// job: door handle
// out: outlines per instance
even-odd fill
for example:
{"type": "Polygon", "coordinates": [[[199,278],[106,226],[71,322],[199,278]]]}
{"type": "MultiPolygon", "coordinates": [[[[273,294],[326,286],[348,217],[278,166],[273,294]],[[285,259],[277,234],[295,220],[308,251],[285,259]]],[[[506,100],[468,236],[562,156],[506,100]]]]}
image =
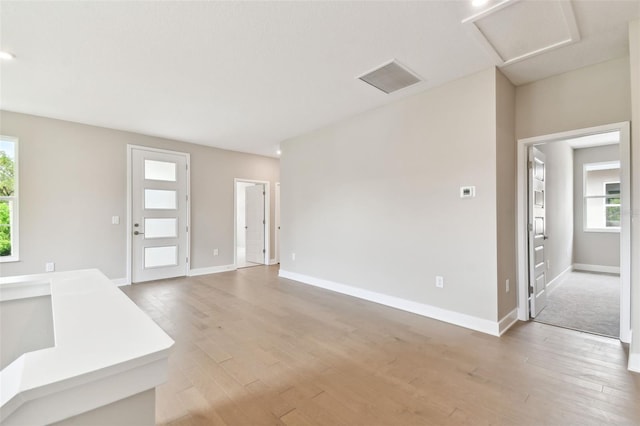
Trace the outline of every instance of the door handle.
{"type": "Polygon", "coordinates": [[[143,235],[145,234],[136,230],[133,234],[136,235],[143,235]]]}
{"type": "Polygon", "coordinates": [[[546,240],[548,239],[548,236],[547,235],[543,235],[543,239],[546,240]]]}

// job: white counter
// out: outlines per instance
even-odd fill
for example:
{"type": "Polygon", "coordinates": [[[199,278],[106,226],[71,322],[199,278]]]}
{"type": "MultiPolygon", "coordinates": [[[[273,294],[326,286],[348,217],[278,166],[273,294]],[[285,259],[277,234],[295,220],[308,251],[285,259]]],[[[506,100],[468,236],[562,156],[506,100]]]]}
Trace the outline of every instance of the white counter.
{"type": "Polygon", "coordinates": [[[51,294],[55,346],[23,354],[0,372],[0,421],[2,425],[23,424],[36,425],[57,422],[154,388],[166,380],[168,354],[174,341],[108,279],[98,269],[14,277],[0,278],[0,301],[51,294]]]}

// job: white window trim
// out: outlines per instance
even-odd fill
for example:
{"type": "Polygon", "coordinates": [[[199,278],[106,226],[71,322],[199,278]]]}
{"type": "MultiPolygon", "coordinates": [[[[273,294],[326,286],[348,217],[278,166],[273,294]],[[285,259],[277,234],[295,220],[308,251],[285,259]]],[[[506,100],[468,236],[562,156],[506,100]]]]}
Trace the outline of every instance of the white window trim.
{"type": "Polygon", "coordinates": [[[0,200],[7,200],[12,201],[10,223],[11,221],[11,242],[12,254],[9,256],[0,256],[0,263],[15,262],[19,261],[19,181],[19,146],[17,138],[8,136],[0,135],[0,139],[6,141],[14,143],[14,151],[15,157],[14,172],[15,176],[14,185],[14,195],[9,197],[0,196],[0,200]]]}
{"type": "MultiPolygon", "coordinates": [[[[591,228],[587,226],[587,201],[590,199],[604,199],[608,198],[603,190],[603,195],[596,195],[590,196],[586,195],[587,191],[587,171],[602,170],[621,169],[620,161],[607,161],[605,162],[585,163],[583,166],[583,231],[593,233],[620,233],[620,227],[591,228]]],[[[603,189],[606,188],[606,183],[620,183],[620,180],[613,182],[603,182],[603,189]]],[[[605,204],[603,214],[606,214],[606,208],[607,204],[605,204]]],[[[622,193],[621,191],[620,197],[622,197],[622,193]]]]}

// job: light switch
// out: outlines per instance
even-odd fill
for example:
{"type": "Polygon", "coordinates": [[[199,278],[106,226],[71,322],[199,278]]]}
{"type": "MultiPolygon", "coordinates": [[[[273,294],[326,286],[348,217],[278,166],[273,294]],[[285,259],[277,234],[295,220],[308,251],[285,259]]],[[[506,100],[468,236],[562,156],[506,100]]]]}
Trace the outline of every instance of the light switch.
{"type": "Polygon", "coordinates": [[[120,221],[120,220],[119,216],[112,216],[112,224],[115,225],[119,225],[120,221]]]}

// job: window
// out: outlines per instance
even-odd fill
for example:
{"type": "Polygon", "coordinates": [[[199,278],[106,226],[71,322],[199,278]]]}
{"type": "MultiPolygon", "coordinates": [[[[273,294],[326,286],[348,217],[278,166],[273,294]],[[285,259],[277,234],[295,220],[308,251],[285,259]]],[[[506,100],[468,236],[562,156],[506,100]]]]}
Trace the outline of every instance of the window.
{"type": "Polygon", "coordinates": [[[621,199],[620,196],[620,163],[616,161],[614,162],[590,163],[584,165],[584,224],[585,231],[604,232],[619,232],[620,228],[621,199]]]}
{"type": "Polygon", "coordinates": [[[18,261],[18,164],[17,160],[18,156],[18,142],[15,138],[0,136],[0,262],[14,261],[18,261]]]}

